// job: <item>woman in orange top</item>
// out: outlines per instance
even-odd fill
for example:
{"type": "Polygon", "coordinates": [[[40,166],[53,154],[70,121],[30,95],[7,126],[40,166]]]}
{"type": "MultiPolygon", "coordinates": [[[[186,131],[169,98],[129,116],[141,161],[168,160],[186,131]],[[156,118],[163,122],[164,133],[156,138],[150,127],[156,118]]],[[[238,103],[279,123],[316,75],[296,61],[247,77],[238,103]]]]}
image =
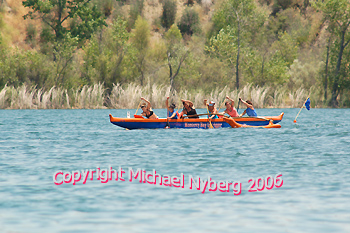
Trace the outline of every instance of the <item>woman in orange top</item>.
{"type": "Polygon", "coordinates": [[[235,107],[234,106],[234,100],[227,96],[226,95],[226,99],[230,100],[225,102],[226,109],[223,113],[223,114],[226,113],[232,117],[239,117],[239,115],[235,107]],[[230,101],[232,102],[229,102],[230,101]]]}

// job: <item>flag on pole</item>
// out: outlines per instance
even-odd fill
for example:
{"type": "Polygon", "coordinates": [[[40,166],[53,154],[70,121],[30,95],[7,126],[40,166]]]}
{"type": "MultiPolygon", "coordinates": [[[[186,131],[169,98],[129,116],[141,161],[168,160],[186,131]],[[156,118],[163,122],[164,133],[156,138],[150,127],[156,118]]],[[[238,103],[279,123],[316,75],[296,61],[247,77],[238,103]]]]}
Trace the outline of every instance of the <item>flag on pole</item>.
{"type": "Polygon", "coordinates": [[[306,109],[309,110],[310,110],[310,104],[311,102],[309,97],[308,97],[304,104],[304,105],[303,104],[297,115],[294,121],[292,122],[296,123],[296,120],[304,106],[305,105],[306,109]]]}
{"type": "Polygon", "coordinates": [[[305,103],[305,106],[307,110],[310,110],[310,102],[311,104],[310,98],[308,98],[305,103]]]}

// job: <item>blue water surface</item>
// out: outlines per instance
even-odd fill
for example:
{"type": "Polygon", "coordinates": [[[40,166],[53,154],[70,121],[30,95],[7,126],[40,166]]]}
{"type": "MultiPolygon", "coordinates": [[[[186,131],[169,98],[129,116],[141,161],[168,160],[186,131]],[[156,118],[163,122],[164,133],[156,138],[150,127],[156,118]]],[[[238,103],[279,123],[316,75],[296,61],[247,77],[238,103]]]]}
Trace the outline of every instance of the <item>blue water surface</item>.
{"type": "MultiPolygon", "coordinates": [[[[229,232],[350,232],[350,109],[314,109],[302,111],[295,125],[293,121],[299,109],[256,109],[259,115],[271,116],[286,112],[280,129],[241,128],[237,129],[183,129],[125,130],[110,123],[108,114],[125,118],[128,111],[133,115],[135,110],[4,110],[0,110],[0,232],[229,232]],[[102,183],[98,180],[58,185],[54,185],[53,176],[58,171],[68,172],[95,168],[107,169],[110,165],[114,168],[154,170],[159,174],[179,177],[183,172],[185,179],[185,189],[131,181],[113,181],[102,183]],[[239,181],[242,185],[241,195],[217,191],[203,193],[195,189],[189,189],[189,175],[207,180],[209,175],[215,181],[239,181]],[[249,193],[248,179],[282,174],[283,187],[249,193]]],[[[156,114],[166,117],[166,109],[155,109],[156,114]]],[[[199,113],[207,111],[203,108],[199,113]]]]}

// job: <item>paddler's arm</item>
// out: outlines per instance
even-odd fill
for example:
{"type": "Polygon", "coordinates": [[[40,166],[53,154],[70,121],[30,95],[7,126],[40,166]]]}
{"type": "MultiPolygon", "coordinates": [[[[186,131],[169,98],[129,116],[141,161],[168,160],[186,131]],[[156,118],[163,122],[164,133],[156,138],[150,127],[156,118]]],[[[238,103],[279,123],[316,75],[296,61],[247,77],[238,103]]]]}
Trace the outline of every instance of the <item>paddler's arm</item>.
{"type": "Polygon", "coordinates": [[[227,99],[231,101],[231,104],[233,108],[234,106],[234,100],[232,99],[228,96],[226,96],[227,99]]]}
{"type": "Polygon", "coordinates": [[[193,103],[191,101],[187,100],[181,99],[182,102],[186,102],[192,109],[193,107],[193,103]]]}
{"type": "Polygon", "coordinates": [[[167,97],[166,101],[165,102],[167,110],[169,108],[168,101],[168,99],[171,97],[167,97]]]}
{"type": "Polygon", "coordinates": [[[174,112],[170,117],[169,115],[169,119],[172,119],[174,116],[175,118],[176,112],[175,110],[174,112]]]}
{"type": "Polygon", "coordinates": [[[245,104],[247,107],[248,108],[252,109],[253,111],[254,109],[253,105],[249,104],[245,101],[240,98],[239,98],[243,104],[245,104]]]}
{"type": "MultiPolygon", "coordinates": [[[[180,114],[179,112],[179,119],[183,118],[183,117],[185,113],[184,111],[186,110],[183,110],[183,112],[182,110],[180,114]]],[[[186,113],[187,115],[187,112],[186,113]]]]}
{"type": "Polygon", "coordinates": [[[246,114],[246,110],[245,109],[243,113],[239,115],[241,117],[245,115],[246,114]]]}
{"type": "Polygon", "coordinates": [[[208,106],[207,101],[207,99],[204,99],[204,105],[207,106],[208,106]]]}
{"type": "Polygon", "coordinates": [[[151,107],[151,103],[143,97],[141,97],[141,100],[144,100],[147,104],[147,109],[149,109],[150,111],[151,107]]]}

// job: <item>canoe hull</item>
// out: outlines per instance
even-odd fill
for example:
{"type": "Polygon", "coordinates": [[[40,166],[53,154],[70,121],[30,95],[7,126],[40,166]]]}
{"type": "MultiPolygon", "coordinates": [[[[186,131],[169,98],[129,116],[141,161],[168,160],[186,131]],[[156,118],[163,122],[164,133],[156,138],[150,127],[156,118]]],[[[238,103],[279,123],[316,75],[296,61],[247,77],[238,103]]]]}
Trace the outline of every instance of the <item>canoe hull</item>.
{"type": "MultiPolygon", "coordinates": [[[[123,118],[113,117],[110,113],[110,122],[120,127],[128,129],[152,129],[167,128],[167,119],[154,119],[128,118],[123,118]]],[[[169,124],[168,124],[170,128],[195,128],[208,129],[210,124],[208,118],[202,118],[198,119],[185,119],[169,120],[169,124]]],[[[259,117],[246,117],[232,118],[236,122],[243,125],[258,126],[267,126],[270,120],[272,120],[274,124],[278,123],[282,120],[284,113],[282,113],[278,116],[266,117],[261,118],[259,117]]],[[[211,120],[211,122],[214,128],[226,128],[232,126],[222,118],[211,120]]]]}

